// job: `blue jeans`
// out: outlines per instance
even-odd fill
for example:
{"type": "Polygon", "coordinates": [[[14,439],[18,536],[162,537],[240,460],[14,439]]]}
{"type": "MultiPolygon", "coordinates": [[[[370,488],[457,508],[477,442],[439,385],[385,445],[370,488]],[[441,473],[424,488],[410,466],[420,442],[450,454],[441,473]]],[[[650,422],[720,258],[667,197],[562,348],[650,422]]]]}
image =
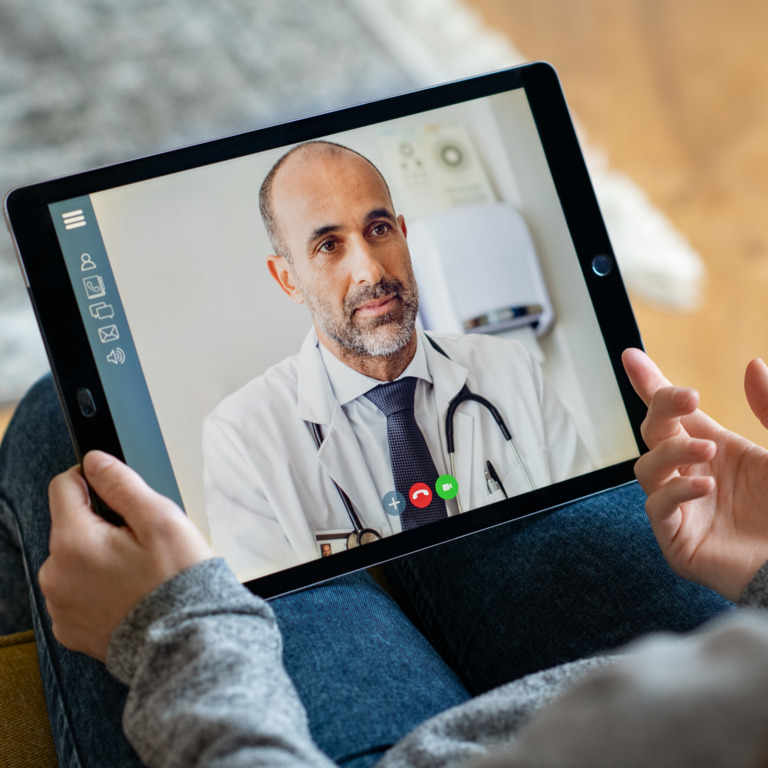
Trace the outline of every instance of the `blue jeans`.
{"type": "MultiPolygon", "coordinates": [[[[677,578],[667,566],[653,538],[643,510],[644,494],[635,484],[550,513],[474,535],[389,564],[385,569],[398,603],[364,572],[272,601],[285,642],[284,661],[305,705],[315,742],[339,765],[357,768],[373,765],[385,750],[426,719],[479,693],[538,669],[605,651],[652,630],[688,631],[732,605],[711,591],[677,578]]],[[[54,639],[35,575],[47,554],[48,529],[47,486],[51,478],[76,462],[51,380],[47,377],[30,390],[16,412],[0,451],[0,634],[35,627],[48,710],[61,766],[135,766],[141,764],[122,734],[120,719],[127,689],[112,678],[98,661],[63,648],[54,639]]]]}

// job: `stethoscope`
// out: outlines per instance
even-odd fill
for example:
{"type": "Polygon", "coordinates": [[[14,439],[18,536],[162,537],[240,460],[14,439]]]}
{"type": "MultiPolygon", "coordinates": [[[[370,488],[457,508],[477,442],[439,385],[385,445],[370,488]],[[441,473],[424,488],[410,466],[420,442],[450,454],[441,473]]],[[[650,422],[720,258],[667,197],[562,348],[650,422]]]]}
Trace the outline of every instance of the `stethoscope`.
{"type": "MultiPolygon", "coordinates": [[[[381,539],[382,537],[380,533],[374,529],[363,526],[357,514],[351,501],[345,491],[334,481],[333,481],[349,517],[353,530],[347,535],[346,544],[347,549],[349,549],[381,539]]],[[[323,437],[320,425],[312,422],[308,422],[314,438],[316,445],[319,451],[323,441],[323,437]]]]}
{"type": "MultiPolygon", "coordinates": [[[[456,410],[466,401],[475,401],[490,412],[505,440],[510,446],[515,457],[525,476],[530,491],[534,488],[531,476],[515,444],[512,434],[496,406],[487,399],[472,392],[466,384],[450,402],[446,413],[445,422],[446,444],[452,474],[455,478],[455,444],[453,423],[456,410]]],[[[347,537],[346,544],[348,549],[382,539],[381,534],[373,528],[364,527],[351,501],[346,493],[337,483],[333,481],[351,522],[353,529],[347,537]]],[[[490,461],[486,462],[485,476],[489,489],[493,483],[502,491],[505,499],[509,498],[501,480],[490,461]]],[[[313,435],[318,451],[321,447],[324,439],[320,425],[313,422],[307,422],[313,435]]],[[[430,337],[425,334],[426,338],[434,349],[449,360],[452,358],[430,337]]],[[[464,512],[459,495],[456,497],[459,513],[464,512]]]]}

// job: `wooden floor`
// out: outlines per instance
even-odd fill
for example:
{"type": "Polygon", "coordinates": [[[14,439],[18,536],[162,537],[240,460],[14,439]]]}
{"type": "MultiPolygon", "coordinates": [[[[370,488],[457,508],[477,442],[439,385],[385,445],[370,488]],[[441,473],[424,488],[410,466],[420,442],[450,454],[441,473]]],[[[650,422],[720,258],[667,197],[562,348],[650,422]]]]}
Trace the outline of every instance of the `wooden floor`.
{"type": "Polygon", "coordinates": [[[768,355],[768,63],[764,45],[768,26],[768,4],[763,0],[471,0],[466,0],[492,27],[505,32],[527,59],[546,59],[559,71],[566,97],[592,143],[608,151],[612,165],[630,175],[703,256],[710,274],[706,296],[700,311],[684,314],[660,311],[635,300],[636,313],[646,347],[673,381],[700,389],[703,407],[722,423],[767,446],[768,437],[749,411],[743,396],[743,368],[752,357],[768,355]]]}
{"type": "Polygon", "coordinates": [[[13,411],[12,407],[0,407],[0,439],[1,439],[6,429],[12,415],[13,411]]]}

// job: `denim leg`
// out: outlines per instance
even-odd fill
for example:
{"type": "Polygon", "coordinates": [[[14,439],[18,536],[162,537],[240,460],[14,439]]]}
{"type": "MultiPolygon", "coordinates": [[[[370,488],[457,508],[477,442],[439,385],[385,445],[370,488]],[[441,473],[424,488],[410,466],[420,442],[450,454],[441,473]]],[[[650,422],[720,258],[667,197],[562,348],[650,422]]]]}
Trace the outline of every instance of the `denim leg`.
{"type": "Polygon", "coordinates": [[[18,529],[8,507],[0,501],[0,636],[31,630],[33,626],[28,593],[27,582],[18,529]]]}
{"type": "MultiPolygon", "coordinates": [[[[321,749],[348,768],[364,768],[379,759],[381,752],[427,718],[470,697],[457,678],[410,623],[390,597],[379,588],[367,574],[357,574],[271,602],[284,635],[286,667],[298,689],[309,716],[311,731],[321,749]]],[[[66,650],[53,637],[36,575],[47,554],[50,524],[46,491],[51,478],[76,462],[50,376],[34,386],[20,404],[0,449],[0,526],[5,522],[8,533],[0,529],[14,576],[13,583],[19,585],[19,557],[28,575],[29,599],[9,601],[17,615],[14,621],[24,621],[31,605],[45,694],[60,766],[138,766],[140,762],[123,735],[120,719],[128,690],[109,675],[102,664],[85,655],[66,650]]]]}
{"type": "Polygon", "coordinates": [[[647,632],[663,630],[682,632],[693,629],[733,605],[712,591],[676,576],[663,558],[644,512],[645,494],[635,482],[550,513],[512,523],[423,552],[388,565],[384,570],[400,603],[473,695],[539,670],[615,648],[647,632]]]}
{"type": "Polygon", "coordinates": [[[366,573],[339,578],[319,587],[284,597],[272,602],[284,640],[284,662],[308,711],[312,735],[322,750],[344,768],[365,768],[374,764],[387,749],[427,719],[470,698],[455,674],[407,619],[394,601],[366,573]]]}

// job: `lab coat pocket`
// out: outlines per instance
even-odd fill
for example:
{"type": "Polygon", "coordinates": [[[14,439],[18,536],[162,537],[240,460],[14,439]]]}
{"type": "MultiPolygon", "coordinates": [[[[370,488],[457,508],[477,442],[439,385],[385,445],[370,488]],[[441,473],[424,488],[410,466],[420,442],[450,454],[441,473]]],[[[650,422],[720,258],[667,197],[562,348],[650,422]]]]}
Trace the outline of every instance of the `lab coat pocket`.
{"type": "Polygon", "coordinates": [[[504,492],[500,488],[489,494],[488,495],[484,505],[488,505],[493,504],[497,502],[505,500],[504,492]]]}
{"type": "Polygon", "coordinates": [[[503,484],[508,497],[516,496],[546,485],[550,483],[548,466],[546,456],[546,452],[542,450],[532,455],[520,455],[520,461],[515,457],[507,473],[502,479],[503,484]]]}

